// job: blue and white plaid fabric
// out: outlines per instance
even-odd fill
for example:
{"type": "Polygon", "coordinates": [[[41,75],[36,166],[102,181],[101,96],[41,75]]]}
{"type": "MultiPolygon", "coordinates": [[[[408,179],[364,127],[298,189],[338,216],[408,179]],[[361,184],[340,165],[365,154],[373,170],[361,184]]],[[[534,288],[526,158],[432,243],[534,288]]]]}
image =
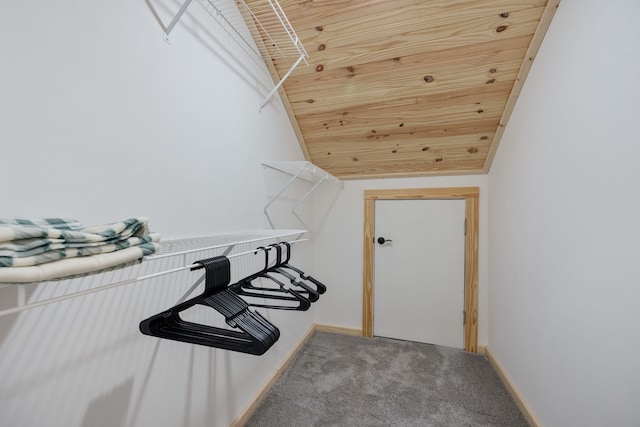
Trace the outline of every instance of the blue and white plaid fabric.
{"type": "MultiPolygon", "coordinates": [[[[23,274],[30,276],[35,272],[27,268],[65,261],[63,271],[68,267],[75,271],[75,265],[69,262],[73,258],[102,257],[94,259],[111,263],[116,260],[131,261],[158,251],[160,236],[156,233],[150,233],[148,226],[148,218],[136,217],[119,222],[103,225],[86,227],[76,220],[60,218],[47,218],[35,220],[17,219],[0,219],[0,282],[13,281],[6,279],[18,277],[23,274]],[[108,257],[104,255],[117,252],[117,256],[108,257]]],[[[88,261],[84,260],[75,264],[90,265],[88,261]]],[[[48,266],[48,271],[60,266],[48,266]]]]}

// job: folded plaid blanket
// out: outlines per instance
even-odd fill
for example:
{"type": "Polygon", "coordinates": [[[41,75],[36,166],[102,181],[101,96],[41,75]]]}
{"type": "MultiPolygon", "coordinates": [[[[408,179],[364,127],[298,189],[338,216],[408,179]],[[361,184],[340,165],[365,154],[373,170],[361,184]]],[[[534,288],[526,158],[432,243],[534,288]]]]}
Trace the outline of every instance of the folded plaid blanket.
{"type": "Polygon", "coordinates": [[[57,218],[48,218],[40,220],[6,219],[0,219],[0,267],[18,267],[31,266],[66,258],[85,256],[111,252],[144,243],[150,243],[159,240],[159,236],[148,232],[148,218],[140,217],[105,225],[85,227],[76,220],[72,220],[57,218]]]}
{"type": "Polygon", "coordinates": [[[110,253],[75,258],[63,259],[35,266],[25,267],[10,267],[0,268],[0,283],[9,283],[13,284],[37,282],[71,277],[104,271],[128,265],[139,260],[144,256],[158,251],[159,243],[146,243],[110,253]]]}
{"type": "MultiPolygon", "coordinates": [[[[64,261],[62,270],[75,271],[75,266],[84,265],[83,269],[91,265],[95,268],[100,267],[104,262],[95,264],[95,259],[91,261],[79,261],[74,264],[67,261],[97,257],[112,266],[114,259],[124,259],[130,261],[158,251],[159,234],[149,232],[147,217],[137,217],[118,222],[104,225],[85,227],[75,219],[47,218],[35,220],[17,219],[0,219],[0,282],[13,281],[8,279],[16,274],[40,277],[40,273],[28,272],[23,269],[64,261]],[[103,255],[126,251],[126,255],[121,253],[113,257],[107,257],[103,255]]],[[[51,271],[58,267],[48,267],[44,270],[51,271]]]]}

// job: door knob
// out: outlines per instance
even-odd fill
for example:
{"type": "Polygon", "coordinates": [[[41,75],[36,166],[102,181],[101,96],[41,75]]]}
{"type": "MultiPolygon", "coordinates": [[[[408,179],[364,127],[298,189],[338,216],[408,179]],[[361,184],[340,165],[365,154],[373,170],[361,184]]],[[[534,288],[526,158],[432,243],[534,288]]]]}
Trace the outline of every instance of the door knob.
{"type": "Polygon", "coordinates": [[[381,245],[387,242],[392,242],[392,240],[388,239],[383,238],[385,237],[379,237],[377,240],[377,242],[381,245]]]}

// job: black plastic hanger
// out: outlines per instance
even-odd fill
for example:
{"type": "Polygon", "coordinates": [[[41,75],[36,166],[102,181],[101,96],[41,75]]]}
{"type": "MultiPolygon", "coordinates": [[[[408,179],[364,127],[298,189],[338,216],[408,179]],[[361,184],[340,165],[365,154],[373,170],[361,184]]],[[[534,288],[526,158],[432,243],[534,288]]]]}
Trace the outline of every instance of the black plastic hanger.
{"type": "MultiPolygon", "coordinates": [[[[285,259],[278,266],[289,269],[295,271],[299,275],[301,279],[310,281],[316,285],[317,289],[316,289],[319,294],[322,294],[326,292],[326,286],[322,283],[310,275],[306,275],[303,271],[292,265],[289,262],[291,255],[291,244],[288,242],[282,242],[276,245],[282,245],[286,246],[287,250],[287,255],[285,259]]],[[[270,246],[275,246],[275,244],[270,246]]]]}
{"type": "Polygon", "coordinates": [[[194,266],[193,270],[205,267],[205,289],[202,294],[142,321],[140,325],[141,332],[147,335],[257,355],[264,354],[278,339],[280,335],[279,329],[264,318],[259,313],[249,310],[249,304],[227,287],[230,281],[230,264],[228,258],[221,256],[194,262],[199,266],[194,266]],[[201,305],[209,307],[222,314],[228,325],[239,330],[233,330],[194,323],[186,321],[180,317],[180,313],[195,305],[201,305]]]}
{"type": "Polygon", "coordinates": [[[268,246],[276,248],[276,264],[268,269],[269,272],[277,273],[282,275],[289,279],[290,283],[295,286],[301,287],[305,291],[299,291],[308,297],[311,302],[316,302],[319,298],[319,292],[315,289],[314,289],[304,282],[298,280],[292,275],[282,267],[282,247],[278,244],[273,244],[268,246]]]}
{"type": "Polygon", "coordinates": [[[287,301],[292,304],[287,305],[272,303],[259,303],[252,300],[246,301],[250,306],[274,309],[304,311],[309,309],[310,305],[310,300],[294,289],[289,288],[283,283],[268,273],[269,259],[268,252],[272,248],[260,247],[256,250],[263,250],[265,257],[265,267],[260,271],[230,286],[229,289],[239,295],[254,298],[259,298],[268,300],[287,301]],[[252,282],[260,278],[265,278],[275,283],[277,287],[254,286],[252,282]]]}

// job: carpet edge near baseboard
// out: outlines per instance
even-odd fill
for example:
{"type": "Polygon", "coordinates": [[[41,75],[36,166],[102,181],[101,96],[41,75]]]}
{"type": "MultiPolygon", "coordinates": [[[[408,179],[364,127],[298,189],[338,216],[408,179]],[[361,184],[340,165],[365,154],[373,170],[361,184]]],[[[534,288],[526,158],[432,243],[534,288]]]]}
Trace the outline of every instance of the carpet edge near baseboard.
{"type": "MultiPolygon", "coordinates": [[[[325,332],[356,336],[362,336],[362,329],[351,328],[325,324],[320,324],[314,323],[287,356],[265,383],[256,393],[252,399],[232,422],[229,427],[242,427],[250,420],[275,384],[313,335],[316,332],[325,332]]],[[[478,345],[477,353],[485,355],[507,389],[511,395],[527,421],[533,427],[540,427],[543,425],[536,419],[535,415],[524,400],[508,375],[491,351],[488,345],[478,345]]]]}
{"type": "Polygon", "coordinates": [[[524,417],[531,427],[542,427],[542,424],[539,420],[530,406],[524,398],[516,386],[511,377],[493,353],[490,347],[487,344],[484,348],[484,353],[490,364],[496,372],[504,385],[514,400],[524,417]]]}
{"type": "Polygon", "coordinates": [[[257,410],[275,384],[317,330],[317,324],[312,324],[310,328],[271,375],[261,388],[257,392],[237,417],[231,422],[230,427],[242,427],[248,422],[257,410]]]}
{"type": "Polygon", "coordinates": [[[313,335],[316,331],[334,333],[357,336],[362,336],[362,329],[357,329],[338,326],[313,323],[309,329],[265,383],[258,391],[237,417],[231,422],[230,427],[242,427],[249,421],[275,384],[313,335]]]}

